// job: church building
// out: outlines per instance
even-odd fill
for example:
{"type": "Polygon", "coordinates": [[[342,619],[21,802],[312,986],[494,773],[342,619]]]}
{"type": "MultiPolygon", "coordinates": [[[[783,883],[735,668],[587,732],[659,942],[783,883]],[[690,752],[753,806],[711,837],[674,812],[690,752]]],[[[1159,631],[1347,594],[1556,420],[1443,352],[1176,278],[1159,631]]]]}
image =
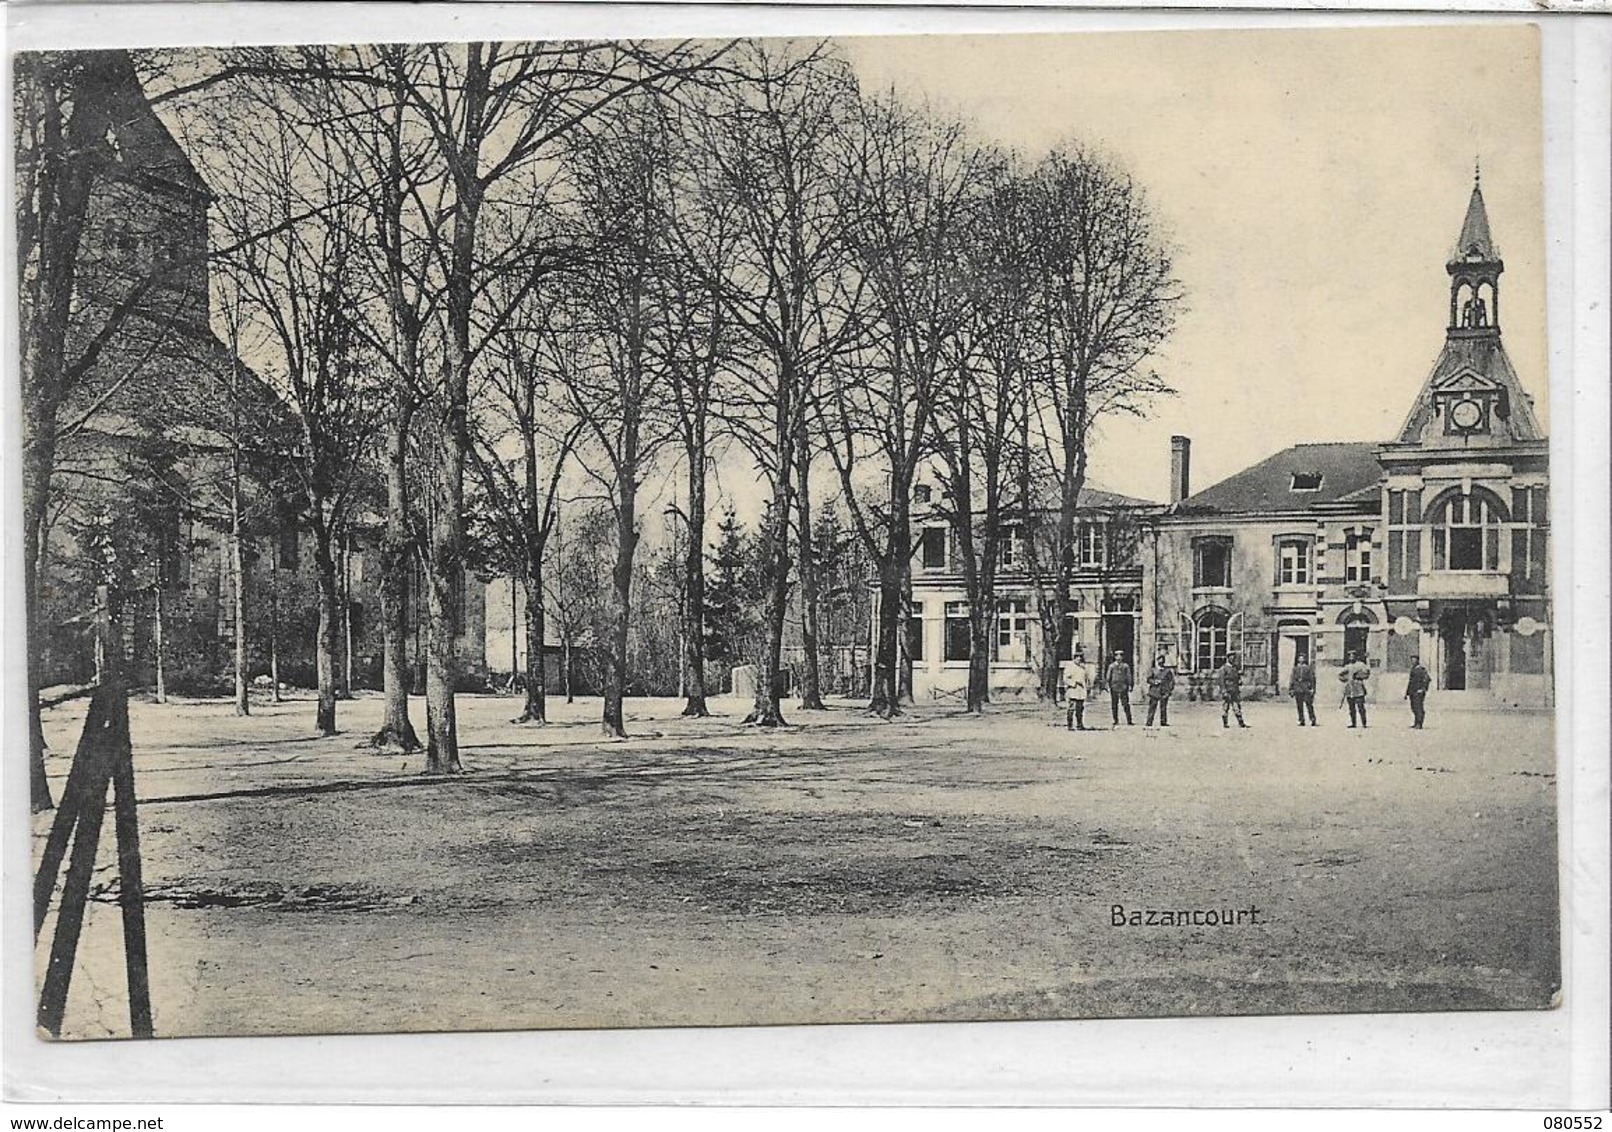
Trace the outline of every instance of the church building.
{"type": "Polygon", "coordinates": [[[1456,244],[1447,265],[1451,300],[1443,347],[1396,436],[1384,443],[1323,443],[1292,446],[1198,493],[1189,492],[1189,440],[1175,437],[1171,505],[1146,525],[1142,551],[1144,637],[1175,664],[1190,694],[1211,697],[1213,670],[1235,655],[1244,670],[1245,688],[1283,694],[1295,659],[1306,656],[1318,664],[1323,688],[1348,655],[1363,654],[1373,670],[1373,694],[1397,700],[1404,675],[1419,656],[1439,690],[1513,705],[1544,706],[1551,702],[1552,619],[1549,574],[1548,441],[1502,343],[1499,287],[1504,265],[1490,231],[1480,183],[1475,182],[1456,244]]]}

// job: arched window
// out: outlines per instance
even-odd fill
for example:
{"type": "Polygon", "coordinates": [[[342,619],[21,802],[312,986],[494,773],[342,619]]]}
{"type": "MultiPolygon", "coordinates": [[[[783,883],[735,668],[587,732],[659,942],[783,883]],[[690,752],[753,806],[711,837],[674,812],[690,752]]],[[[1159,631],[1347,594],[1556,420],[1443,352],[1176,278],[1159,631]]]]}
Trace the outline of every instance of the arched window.
{"type": "Polygon", "coordinates": [[[1230,616],[1225,610],[1213,607],[1200,611],[1195,620],[1195,670],[1202,672],[1215,670],[1225,664],[1230,651],[1230,616]]]}
{"type": "Polygon", "coordinates": [[[1468,494],[1453,492],[1436,501],[1428,517],[1432,532],[1433,568],[1440,571],[1458,571],[1499,570],[1500,526],[1508,520],[1504,506],[1496,496],[1486,490],[1474,489],[1468,494]]]}
{"type": "Polygon", "coordinates": [[[1367,656],[1370,627],[1375,621],[1375,617],[1367,612],[1346,612],[1338,619],[1344,628],[1344,641],[1343,645],[1345,658],[1367,656]]]}

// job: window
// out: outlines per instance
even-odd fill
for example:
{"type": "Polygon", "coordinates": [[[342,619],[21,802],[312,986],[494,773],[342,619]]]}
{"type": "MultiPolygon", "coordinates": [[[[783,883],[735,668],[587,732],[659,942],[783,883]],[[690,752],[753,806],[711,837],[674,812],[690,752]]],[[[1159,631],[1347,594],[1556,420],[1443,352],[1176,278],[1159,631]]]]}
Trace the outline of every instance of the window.
{"type": "Polygon", "coordinates": [[[1282,585],[1306,585],[1311,583],[1312,540],[1307,539],[1285,539],[1278,544],[1278,583],[1282,585]]]}
{"type": "Polygon", "coordinates": [[[1420,490],[1389,490],[1388,495],[1388,508],[1389,530],[1387,543],[1388,559],[1387,577],[1390,583],[1407,581],[1419,575],[1422,538],[1421,530],[1414,525],[1421,523],[1420,490]]]}
{"type": "Polygon", "coordinates": [[[1349,583],[1365,583],[1370,581],[1372,576],[1372,536],[1370,531],[1352,531],[1346,533],[1345,544],[1345,581],[1349,583]]]}
{"type": "Polygon", "coordinates": [[[906,624],[906,651],[908,660],[913,663],[922,662],[925,658],[925,639],[923,614],[924,606],[922,602],[913,602],[906,624]]]}
{"type": "Polygon", "coordinates": [[[920,544],[922,564],[925,569],[942,569],[946,566],[947,530],[943,527],[929,527],[923,529],[920,538],[920,544]]]}
{"type": "Polygon", "coordinates": [[[1291,480],[1290,490],[1294,492],[1310,492],[1319,491],[1322,485],[1323,477],[1322,472],[1293,472],[1291,480]]]}
{"type": "Polygon", "coordinates": [[[922,504],[929,504],[932,500],[932,489],[930,485],[924,484],[916,484],[913,489],[913,498],[915,503],[922,504]]]}
{"type": "Polygon", "coordinates": [[[1512,492],[1513,498],[1512,518],[1515,524],[1512,531],[1512,557],[1511,572],[1514,579],[1524,582],[1543,582],[1546,569],[1546,547],[1548,516],[1545,487],[1515,487],[1512,492]]]}
{"type": "Polygon", "coordinates": [[[1369,629],[1371,618],[1364,614],[1348,614],[1341,620],[1344,627],[1344,651],[1346,657],[1366,657],[1368,653],[1369,629]]]}
{"type": "Polygon", "coordinates": [[[1077,538],[1078,548],[1078,565],[1082,568],[1103,568],[1106,561],[1106,528],[1103,524],[1093,523],[1084,523],[1079,526],[1077,538]]]}
{"type": "Polygon", "coordinates": [[[1500,524],[1505,520],[1498,499],[1486,491],[1474,490],[1470,495],[1452,494],[1436,505],[1430,514],[1432,527],[1433,565],[1434,570],[1462,571],[1498,570],[1500,524]]]}
{"type": "Polygon", "coordinates": [[[1201,672],[1212,671],[1226,664],[1230,650],[1230,616],[1223,610],[1213,608],[1202,611],[1198,616],[1195,625],[1195,669],[1201,672]]]}
{"type": "Polygon", "coordinates": [[[998,602],[997,613],[996,654],[998,660],[1006,662],[1023,662],[1029,657],[1027,647],[1029,623],[1027,603],[1024,599],[1006,599],[998,602]]]}
{"type": "Polygon", "coordinates": [[[1005,570],[1021,567],[1024,561],[1024,546],[1023,527],[1016,525],[1003,527],[1001,540],[999,544],[999,563],[1005,570]]]}
{"type": "Polygon", "coordinates": [[[1194,586],[1200,588],[1211,587],[1230,588],[1231,539],[1222,535],[1194,540],[1194,586]]]}
{"type": "Polygon", "coordinates": [[[948,602],[945,606],[945,644],[944,660],[949,661],[965,661],[970,658],[971,650],[969,608],[967,602],[948,602]]]}

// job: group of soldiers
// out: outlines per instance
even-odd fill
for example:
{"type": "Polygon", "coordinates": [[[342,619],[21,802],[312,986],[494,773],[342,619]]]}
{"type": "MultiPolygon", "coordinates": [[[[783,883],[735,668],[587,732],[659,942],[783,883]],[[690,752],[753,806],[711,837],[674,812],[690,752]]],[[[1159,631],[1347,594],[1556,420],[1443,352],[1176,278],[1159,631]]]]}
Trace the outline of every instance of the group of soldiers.
{"type": "MultiPolygon", "coordinates": [[[[1370,668],[1363,653],[1349,653],[1338,673],[1350,719],[1349,729],[1368,727],[1367,697],[1370,668]]],[[[1175,671],[1164,654],[1156,657],[1146,679],[1148,710],[1144,726],[1169,726],[1169,703],[1175,688],[1175,671]]],[[[1116,651],[1103,676],[1109,693],[1113,727],[1118,727],[1122,712],[1127,726],[1133,726],[1130,697],[1135,677],[1123,651],[1116,651]]],[[[1242,709],[1242,671],[1239,657],[1233,652],[1213,675],[1222,703],[1222,727],[1229,728],[1233,715],[1239,728],[1247,728],[1242,709]]],[[[1079,653],[1066,669],[1067,727],[1071,730],[1096,730],[1085,723],[1085,707],[1090,694],[1090,672],[1079,653]]],[[[1319,726],[1315,711],[1316,671],[1308,657],[1297,658],[1287,685],[1296,705],[1298,726],[1319,726]]],[[[1419,658],[1410,669],[1404,697],[1411,707],[1413,729],[1424,728],[1426,696],[1433,681],[1419,658]]]]}

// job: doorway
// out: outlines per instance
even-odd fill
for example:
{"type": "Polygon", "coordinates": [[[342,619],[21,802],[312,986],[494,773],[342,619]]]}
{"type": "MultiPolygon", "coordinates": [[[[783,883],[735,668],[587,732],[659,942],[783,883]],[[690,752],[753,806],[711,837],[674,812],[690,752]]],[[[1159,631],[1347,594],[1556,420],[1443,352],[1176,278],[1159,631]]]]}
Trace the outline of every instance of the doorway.
{"type": "Polygon", "coordinates": [[[1279,628],[1276,680],[1279,685],[1279,691],[1284,693],[1288,691],[1288,682],[1294,665],[1300,660],[1311,661],[1312,641],[1309,627],[1283,626],[1279,628]]]}
{"type": "Polygon", "coordinates": [[[1136,636],[1134,616],[1130,613],[1106,614],[1104,618],[1104,644],[1106,652],[1104,667],[1111,661],[1117,652],[1123,652],[1134,673],[1140,672],[1140,662],[1135,651],[1135,642],[1136,636]]]}
{"type": "Polygon", "coordinates": [[[1440,615],[1438,625],[1440,688],[1450,691],[1481,690],[1490,688],[1492,628],[1492,618],[1483,611],[1460,608],[1447,610],[1440,615]]]}

